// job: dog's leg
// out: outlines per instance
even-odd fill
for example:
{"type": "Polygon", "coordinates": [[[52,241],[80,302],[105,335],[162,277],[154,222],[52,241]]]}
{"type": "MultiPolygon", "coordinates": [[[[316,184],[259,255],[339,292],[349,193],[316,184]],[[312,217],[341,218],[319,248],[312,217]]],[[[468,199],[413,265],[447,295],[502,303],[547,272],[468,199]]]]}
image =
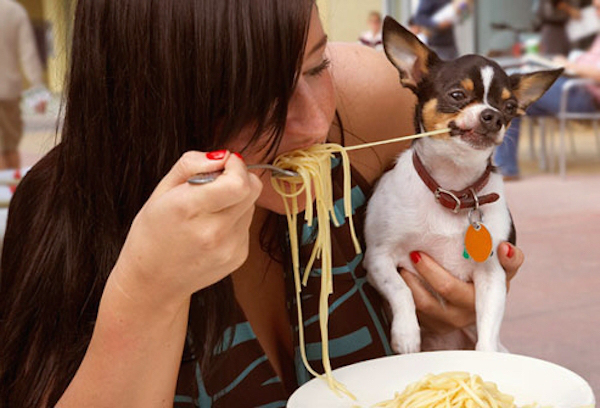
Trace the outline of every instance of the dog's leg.
{"type": "Polygon", "coordinates": [[[476,350],[483,351],[505,351],[506,349],[500,344],[499,337],[501,323],[504,313],[506,297],[506,274],[496,258],[488,260],[488,266],[480,269],[476,271],[473,277],[475,287],[476,301],[477,327],[478,340],[476,346],[476,350]]]}
{"type": "Polygon", "coordinates": [[[419,352],[421,339],[414,300],[410,289],[400,275],[393,259],[389,256],[387,251],[377,251],[377,247],[367,250],[365,257],[365,266],[368,272],[367,279],[389,303],[392,312],[391,345],[394,351],[401,354],[419,352]]]}

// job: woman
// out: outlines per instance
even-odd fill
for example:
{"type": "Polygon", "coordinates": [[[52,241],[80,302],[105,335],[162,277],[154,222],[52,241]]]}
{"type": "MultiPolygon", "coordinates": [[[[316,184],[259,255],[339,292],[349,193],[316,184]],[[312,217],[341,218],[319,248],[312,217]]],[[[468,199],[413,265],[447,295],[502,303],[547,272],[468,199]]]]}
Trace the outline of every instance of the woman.
{"type": "Polygon", "coordinates": [[[552,55],[560,55],[567,56],[570,50],[570,42],[566,30],[566,25],[570,19],[580,19],[580,11],[567,0],[540,0],[538,8],[537,16],[541,25],[541,31],[540,50],[543,54],[552,55]]]}
{"type": "Polygon", "coordinates": [[[454,32],[454,23],[451,19],[438,22],[435,15],[451,4],[453,4],[453,0],[420,0],[414,19],[414,23],[424,29],[427,33],[427,44],[437,53],[439,57],[445,60],[451,60],[457,58],[459,55],[454,32]]]}
{"type": "MultiPolygon", "coordinates": [[[[266,162],[278,154],[328,140],[348,144],[412,133],[412,98],[398,85],[397,74],[380,53],[355,45],[328,46],[313,1],[165,0],[149,3],[131,0],[97,0],[78,3],[62,142],[25,177],[11,204],[0,280],[0,406],[116,407],[191,406],[280,406],[305,377],[295,355],[292,303],[285,286],[290,283],[286,260],[281,200],[269,184],[269,174],[247,172],[244,163],[266,162]],[[225,169],[223,175],[210,185],[192,186],[185,181],[195,173],[225,169]],[[377,70],[379,82],[367,82],[377,70]],[[341,132],[340,117],[348,131],[341,132]]],[[[384,323],[378,298],[364,282],[364,272],[355,268],[355,275],[344,274],[334,293],[359,293],[330,314],[332,339],[360,319],[368,320],[364,338],[372,339],[357,351],[341,347],[333,366],[386,354],[384,323]]],[[[419,255],[417,270],[448,299],[445,309],[414,278],[410,280],[424,325],[434,331],[451,331],[474,322],[472,285],[455,280],[424,253],[419,255]]],[[[367,189],[401,148],[390,146],[353,155],[356,179],[367,189]]],[[[520,250],[504,243],[498,250],[510,279],[524,259],[520,250]]],[[[307,303],[307,340],[319,339],[309,322],[315,310],[307,303]]],[[[351,252],[339,239],[336,252],[351,252]]]]}

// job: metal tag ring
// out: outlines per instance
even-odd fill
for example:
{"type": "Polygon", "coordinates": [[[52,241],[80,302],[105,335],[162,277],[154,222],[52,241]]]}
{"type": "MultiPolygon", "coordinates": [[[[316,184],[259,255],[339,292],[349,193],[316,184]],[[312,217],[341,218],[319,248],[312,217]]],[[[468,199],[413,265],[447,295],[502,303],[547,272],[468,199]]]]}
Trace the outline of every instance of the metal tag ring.
{"type": "Polygon", "coordinates": [[[479,230],[481,222],[482,224],[483,222],[483,215],[482,211],[478,208],[474,208],[469,210],[468,219],[470,225],[471,225],[477,230],[479,230]],[[475,214],[477,214],[477,220],[474,219],[475,214]]]}

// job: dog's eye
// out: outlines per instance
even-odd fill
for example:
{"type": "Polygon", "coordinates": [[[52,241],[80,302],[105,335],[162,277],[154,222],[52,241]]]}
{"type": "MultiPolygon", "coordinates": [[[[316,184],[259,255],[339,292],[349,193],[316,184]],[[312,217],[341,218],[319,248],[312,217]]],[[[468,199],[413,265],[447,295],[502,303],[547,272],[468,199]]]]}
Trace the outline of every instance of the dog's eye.
{"type": "Polygon", "coordinates": [[[505,104],[505,109],[504,107],[505,112],[509,115],[513,115],[515,114],[517,109],[517,105],[514,102],[510,101],[505,104]]]}
{"type": "Polygon", "coordinates": [[[450,93],[450,97],[457,101],[464,101],[462,100],[466,99],[466,95],[463,91],[457,90],[458,91],[453,91],[450,93]]]}

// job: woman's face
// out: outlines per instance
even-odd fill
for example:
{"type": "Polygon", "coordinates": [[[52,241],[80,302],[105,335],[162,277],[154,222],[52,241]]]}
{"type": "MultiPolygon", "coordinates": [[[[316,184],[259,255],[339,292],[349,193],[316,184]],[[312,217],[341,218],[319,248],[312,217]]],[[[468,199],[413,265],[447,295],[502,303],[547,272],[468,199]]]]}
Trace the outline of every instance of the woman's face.
{"type": "MultiPolygon", "coordinates": [[[[305,52],[303,58],[302,68],[297,85],[289,103],[287,119],[283,136],[276,155],[293,150],[306,148],[312,145],[325,142],[335,114],[335,95],[331,76],[328,68],[329,62],[325,55],[327,39],[320,21],[317,9],[313,7],[305,52]]],[[[273,189],[270,179],[271,172],[256,171],[264,185],[262,192],[257,202],[257,206],[270,210],[277,213],[284,214],[285,210],[282,199],[273,189]]],[[[241,151],[246,145],[254,130],[250,127],[242,132],[235,140],[226,147],[232,151],[241,151]]],[[[265,149],[257,151],[250,148],[244,152],[244,158],[247,164],[265,162],[265,149]]],[[[299,203],[300,210],[304,209],[304,196],[300,196],[299,203]]]]}

